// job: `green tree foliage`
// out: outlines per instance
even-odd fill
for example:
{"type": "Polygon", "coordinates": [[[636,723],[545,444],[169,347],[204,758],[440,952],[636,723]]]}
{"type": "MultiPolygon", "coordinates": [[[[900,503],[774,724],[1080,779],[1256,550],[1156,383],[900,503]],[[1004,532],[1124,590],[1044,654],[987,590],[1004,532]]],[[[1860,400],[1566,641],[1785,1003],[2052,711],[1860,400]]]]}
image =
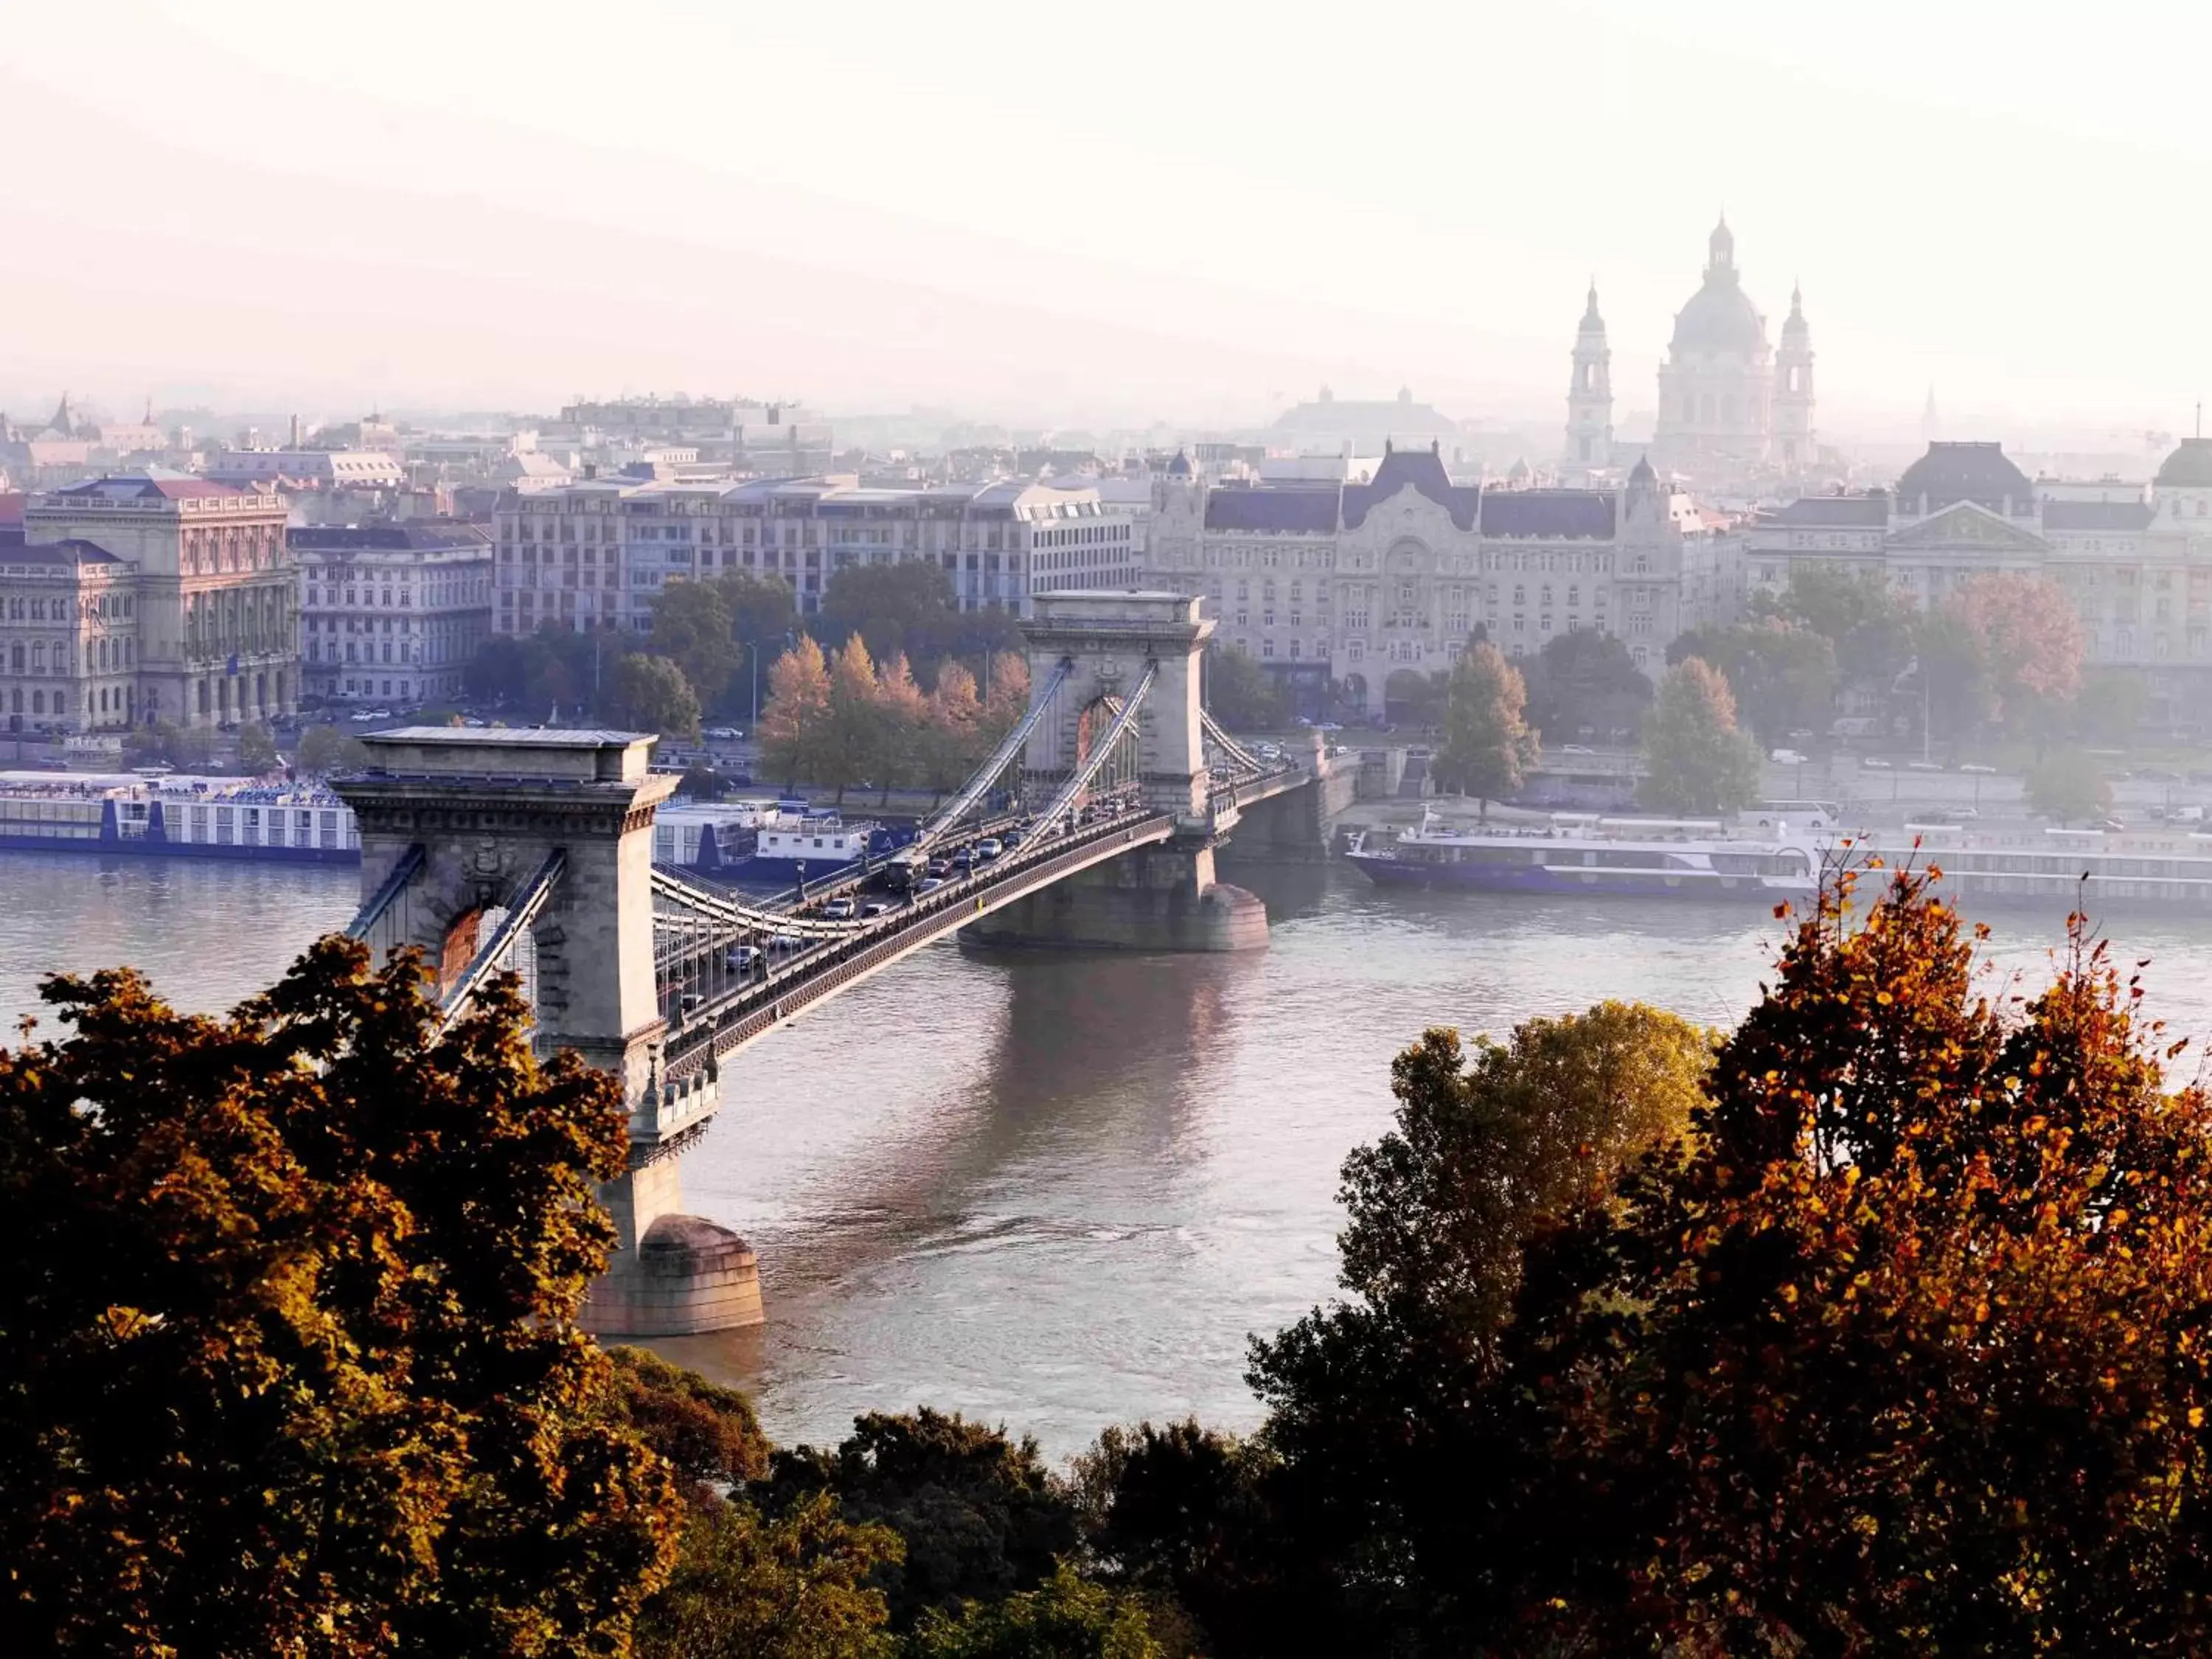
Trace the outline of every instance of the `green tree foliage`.
{"type": "Polygon", "coordinates": [[[1521,675],[1496,647],[1483,641],[1463,653],[1449,677],[1443,714],[1442,738],[1434,768],[1439,784],[1478,798],[1486,816],[1488,800],[1513,793],[1540,757],[1540,736],[1523,720],[1527,691],[1521,675]]]}
{"type": "Polygon", "coordinates": [[[701,732],[700,702],[682,667],[672,658],[640,653],[623,657],[616,666],[613,695],[618,717],[633,728],[696,741],[701,732]]]}
{"type": "Polygon", "coordinates": [[[1916,720],[1924,713],[1931,738],[1956,738],[1971,732],[1990,717],[1997,707],[1982,638],[1964,617],[1953,607],[1940,605],[1916,617],[1913,631],[1916,672],[1905,686],[1911,696],[1907,709],[1916,720]]]}
{"type": "Polygon", "coordinates": [[[732,637],[738,647],[759,651],[764,658],[789,646],[798,628],[795,599],[791,586],[779,576],[737,570],[720,574],[714,580],[731,613],[732,637]]]}
{"type": "Polygon", "coordinates": [[[848,1524],[828,1494],[815,1493],[772,1517],[745,1504],[713,1501],[695,1508],[685,1527],[681,1557],[665,1589],[647,1604],[635,1623],[638,1659],[891,1659],[896,1647],[885,1632],[886,1599],[871,1581],[900,1559],[900,1540],[884,1527],[848,1524]]]}
{"type": "Polygon", "coordinates": [[[1700,659],[1691,656],[1676,665],[1662,686],[1645,723],[1644,741],[1649,770],[1638,795],[1644,805],[1662,811],[1710,814],[1733,811],[1757,796],[1759,779],[1759,755],[1750,738],[1736,729],[1735,702],[1726,679],[1700,659]]]}
{"type": "Polygon", "coordinates": [[[2141,673],[2108,670],[2086,674],[2073,709],[2073,730],[2081,741],[2094,744],[2119,746],[2133,742],[2148,702],[2148,691],[2141,673]]]}
{"type": "Polygon", "coordinates": [[[687,1488],[695,1504],[714,1494],[716,1490],[766,1476],[773,1449],[762,1431],[750,1400],[738,1390],[723,1388],[642,1349],[618,1346],[608,1351],[613,1374],[605,1407],[605,1418],[624,1427],[666,1461],[687,1488]]]}
{"type": "Polygon", "coordinates": [[[2030,770],[2024,781],[2027,803],[2037,813],[2064,822],[2094,816],[2109,810],[2112,799],[2111,787],[2094,758],[2078,750],[2063,750],[2050,754],[2030,770]]]}
{"type": "Polygon", "coordinates": [[[809,627],[829,649],[858,634],[876,661],[902,652],[913,662],[934,663],[954,658],[969,659],[1020,647],[1019,623],[1012,612],[993,606],[964,612],[957,609],[951,575],[933,562],[908,561],[888,565],[854,564],[832,574],[818,614],[809,627]]]}
{"type": "Polygon", "coordinates": [[[1667,651],[1670,666],[1696,657],[1720,672],[1726,678],[1740,713],[1763,743],[1771,747],[1784,743],[1791,732],[1804,729],[1825,732],[1830,724],[1837,682],[1834,647],[1826,638],[1797,624],[1769,617],[1729,627],[1691,630],[1677,637],[1667,651]]]}
{"type": "Polygon", "coordinates": [[[650,650],[673,660],[705,707],[722,707],[741,659],[731,587],[720,580],[677,580],[667,582],[653,596],[650,650]]]}
{"type": "Polygon", "coordinates": [[[295,754],[295,764],[301,772],[322,775],[357,768],[367,762],[367,747],[343,730],[331,725],[309,726],[302,732],[295,754]]]}
{"type": "Polygon", "coordinates": [[[1844,683],[1886,694],[1911,659],[1914,608],[1896,598],[1879,572],[1799,563],[1792,566],[1788,587],[1777,601],[1762,600],[1754,608],[1765,614],[1778,616],[1829,641],[1838,674],[1844,683]]]}
{"type": "Polygon", "coordinates": [[[1436,726],[1442,717],[1449,675],[1443,672],[1425,673],[1409,668],[1391,672],[1385,683],[1386,709],[1391,720],[1425,730],[1436,726]]]}
{"type": "Polygon", "coordinates": [[[903,1650],[910,1659],[1164,1659],[1164,1650],[1152,1637],[1145,1612],[1138,1601],[1088,1583],[1064,1563],[1042,1587],[989,1603],[966,1601],[957,1613],[933,1609],[925,1614],[903,1650]]]}
{"type": "Polygon", "coordinates": [[[1072,1466],[1086,1552],[1103,1577],[1144,1598],[1154,1631],[1172,1651],[1200,1651],[1229,1659],[1312,1650],[1332,1609],[1316,1611],[1329,1599],[1316,1580],[1291,1565],[1291,1540],[1281,1532],[1275,1507],[1284,1467],[1264,1437],[1237,1438],[1187,1420],[1165,1426],[1109,1427],[1072,1466]]]}
{"type": "Polygon", "coordinates": [[[610,629],[585,633],[548,621],[527,636],[495,635],[486,641],[463,671],[464,684],[471,697],[503,702],[540,718],[558,708],[565,720],[604,713],[611,702],[616,668],[622,657],[637,647],[637,636],[610,629]]]}
{"type": "Polygon", "coordinates": [[[1290,723],[1291,702],[1282,679],[1265,668],[1239,647],[1221,642],[1210,647],[1204,659],[1206,704],[1217,720],[1231,732],[1262,732],[1278,729],[1290,723]]]}
{"type": "MultiPolygon", "coordinates": [[[[1531,1241],[1606,1195],[1648,1149],[1669,1144],[1687,1128],[1715,1049],[1711,1036],[1670,1015],[1640,1005],[1602,1004],[1581,1015],[1525,1023],[1504,1045],[1480,1041],[1469,1053],[1455,1031],[1433,1030],[1393,1065],[1396,1129],[1346,1161],[1342,1195],[1351,1218],[1340,1241],[1345,1300],[1255,1346],[1251,1379],[1271,1408],[1263,1438],[1282,1468],[1267,1486],[1275,1561],[1257,1565],[1232,1559],[1177,1578],[1182,1602],[1218,1635],[1243,1583],[1265,1584],[1268,1601],[1291,1601],[1298,1623],[1331,1631],[1345,1651],[1384,1651],[1409,1632],[1448,1627],[1455,1609],[1486,1595],[1482,1565],[1467,1554],[1499,1461],[1526,1455],[1499,1441],[1495,1405],[1475,1385],[1498,1376],[1531,1241]]],[[[1234,1506],[1238,1482],[1224,1483],[1234,1506]]]]}
{"type": "Polygon", "coordinates": [[[568,1054],[534,1060],[525,1008],[502,981],[446,1032],[410,961],[374,971],[361,945],[333,937],[316,944],[274,988],[220,1019],[177,1015],[128,969],[47,981],[42,995],[72,1034],[0,1054],[0,1545],[9,1566],[0,1646],[21,1653],[619,1654],[635,1610],[665,1575],[679,1509],[666,1466],[600,1415],[610,1368],[575,1323],[587,1282],[605,1267],[613,1235],[592,1187],[627,1167],[627,1121],[618,1084],[568,1054]]]}
{"type": "Polygon", "coordinates": [[[237,748],[239,763],[243,769],[258,775],[274,770],[279,763],[279,755],[274,738],[266,726],[256,722],[246,726],[239,732],[237,748]]]}
{"type": "Polygon", "coordinates": [[[774,1514],[818,1492],[832,1494],[854,1522],[886,1524],[905,1542],[905,1561],[880,1572],[896,1626],[904,1628],[927,1607],[954,1611],[963,1600],[994,1601],[1045,1583],[1079,1542],[1074,1499],[1067,1486],[1046,1468],[1034,1439],[1010,1440],[1004,1431],[924,1408],[911,1414],[871,1413],[855,1419],[854,1432],[832,1452],[802,1447],[778,1454],[762,1502],[774,1514]]]}
{"type": "Polygon", "coordinates": [[[1615,635],[1581,628],[1547,640],[1527,675],[1529,724],[1559,740],[1571,741],[1581,736],[1602,736],[1617,730],[1637,731],[1655,693],[1650,679],[1633,664],[1628,647],[1615,635]]]}

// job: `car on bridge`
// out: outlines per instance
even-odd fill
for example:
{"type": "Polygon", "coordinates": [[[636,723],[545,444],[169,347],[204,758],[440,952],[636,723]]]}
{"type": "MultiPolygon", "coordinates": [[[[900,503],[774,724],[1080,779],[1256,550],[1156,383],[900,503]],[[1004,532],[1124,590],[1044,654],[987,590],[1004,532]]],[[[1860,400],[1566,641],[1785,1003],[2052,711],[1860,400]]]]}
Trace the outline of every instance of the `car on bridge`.
{"type": "Polygon", "coordinates": [[[946,884],[944,878],[935,876],[927,876],[918,884],[915,890],[919,894],[926,894],[943,888],[946,884]]]}
{"type": "Polygon", "coordinates": [[[984,837],[976,842],[974,848],[974,857],[979,861],[989,861],[1000,856],[1004,849],[1001,841],[995,837],[984,837]]]}
{"type": "Polygon", "coordinates": [[[725,967],[731,971],[747,971],[756,967],[763,959],[763,954],[759,947],[750,945],[736,945],[728,948],[725,954],[725,967]]]}
{"type": "Polygon", "coordinates": [[[825,920],[843,921],[854,919],[856,914],[855,902],[848,897],[839,897],[830,900],[823,904],[822,914],[825,920]]]}

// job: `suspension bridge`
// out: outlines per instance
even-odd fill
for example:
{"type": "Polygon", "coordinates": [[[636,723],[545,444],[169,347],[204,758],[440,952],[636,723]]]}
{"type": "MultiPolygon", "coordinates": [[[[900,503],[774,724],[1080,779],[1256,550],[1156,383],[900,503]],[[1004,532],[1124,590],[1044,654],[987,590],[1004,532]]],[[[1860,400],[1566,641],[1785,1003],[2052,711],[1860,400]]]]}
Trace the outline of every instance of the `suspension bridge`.
{"type": "Polygon", "coordinates": [[[1265,943],[1266,914],[1255,896],[1215,880],[1212,849],[1239,830],[1273,843],[1323,844],[1329,818],[1351,802],[1357,763],[1313,744],[1281,760],[1264,757],[1222,731],[1200,703],[1199,658],[1212,629],[1194,599],[1159,593],[1039,595],[1025,627],[1033,691],[1025,716],[887,867],[871,865],[771,897],[753,896],[651,861],[653,816],[676,781],[649,769],[653,738],[620,732],[406,728],[368,736],[369,764],[336,784],[362,826],[363,902],[349,929],[384,956],[410,947],[422,952],[449,1019],[498,971],[526,964],[541,1050],[570,1048],[623,1079],[630,1109],[630,1170],[602,1190],[620,1236],[615,1265],[592,1291],[586,1323],[605,1335],[677,1334],[759,1322],[757,1264],[735,1232],[681,1211],[679,1161],[720,1109],[721,1060],[916,950],[959,933],[988,945],[1225,951],[1265,943]]]}

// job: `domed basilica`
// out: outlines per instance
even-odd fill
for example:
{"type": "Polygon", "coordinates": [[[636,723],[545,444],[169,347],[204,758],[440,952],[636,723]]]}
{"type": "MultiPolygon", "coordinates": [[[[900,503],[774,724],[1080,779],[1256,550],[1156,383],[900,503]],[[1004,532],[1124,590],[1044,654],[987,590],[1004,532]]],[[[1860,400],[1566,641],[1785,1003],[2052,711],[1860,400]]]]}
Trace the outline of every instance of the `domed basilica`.
{"type": "MultiPolygon", "coordinates": [[[[1802,475],[1815,459],[1812,349],[1799,294],[1794,291],[1778,351],[1769,340],[1765,318],[1742,285],[1735,264],[1734,235],[1723,219],[1711,232],[1702,283],[1678,313],[1666,362],[1658,372],[1656,421],[1648,452],[1656,465],[1711,485],[1747,481],[1762,474],[1802,475]]],[[[1569,474],[1583,474],[1621,465],[1630,458],[1615,453],[1609,377],[1610,349],[1594,285],[1575,342],[1564,462],[1569,474]]]]}

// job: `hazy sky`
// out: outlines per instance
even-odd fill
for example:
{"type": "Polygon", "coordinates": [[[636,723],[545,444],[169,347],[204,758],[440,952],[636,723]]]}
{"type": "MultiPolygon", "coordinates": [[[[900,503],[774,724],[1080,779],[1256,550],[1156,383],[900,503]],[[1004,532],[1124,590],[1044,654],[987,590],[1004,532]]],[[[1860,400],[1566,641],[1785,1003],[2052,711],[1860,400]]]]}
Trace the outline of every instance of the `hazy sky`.
{"type": "Polygon", "coordinates": [[[1341,397],[1414,392],[1455,414],[1559,413],[1585,281],[1595,272],[1613,343],[1617,414],[1650,408],[1653,369],[1724,204],[1747,286],[1778,333],[1793,277],[1803,282],[1827,428],[1911,422],[1932,383],[1948,427],[2185,428],[2212,377],[2209,106],[2212,6],[1852,3],[1235,4],[714,3],[11,3],[0,82],[15,153],[0,176],[0,398],[11,410],[66,386],[119,405],[153,393],[350,414],[360,404],[550,407],[579,392],[738,391],[856,410],[932,403],[1012,420],[1254,420],[1329,381],[1341,397]]]}

